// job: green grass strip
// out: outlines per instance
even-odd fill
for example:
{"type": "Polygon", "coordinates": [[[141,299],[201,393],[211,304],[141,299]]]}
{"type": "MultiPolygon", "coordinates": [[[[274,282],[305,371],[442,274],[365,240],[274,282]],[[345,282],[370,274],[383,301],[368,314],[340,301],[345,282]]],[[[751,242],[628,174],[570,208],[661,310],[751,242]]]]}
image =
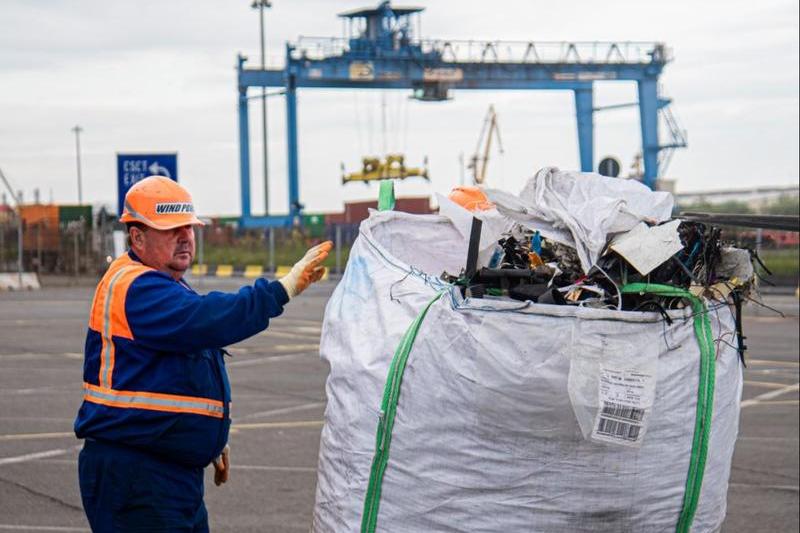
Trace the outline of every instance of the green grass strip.
{"type": "Polygon", "coordinates": [[[694,329],[700,351],[700,370],[696,416],[691,455],[682,508],[676,528],[676,533],[689,533],[697,508],[705,470],[712,419],[715,379],[715,357],[712,330],[706,307],[703,301],[686,290],[666,285],[634,283],[622,287],[621,293],[653,294],[659,296],[686,298],[690,303],[694,317],[694,329]]]}
{"type": "Polygon", "coordinates": [[[389,450],[402,380],[408,358],[420,327],[429,309],[445,292],[440,292],[422,310],[406,331],[392,359],[384,389],[378,426],[376,434],[376,443],[362,517],[361,533],[375,533],[381,496],[382,482],[389,456],[389,450]]]}

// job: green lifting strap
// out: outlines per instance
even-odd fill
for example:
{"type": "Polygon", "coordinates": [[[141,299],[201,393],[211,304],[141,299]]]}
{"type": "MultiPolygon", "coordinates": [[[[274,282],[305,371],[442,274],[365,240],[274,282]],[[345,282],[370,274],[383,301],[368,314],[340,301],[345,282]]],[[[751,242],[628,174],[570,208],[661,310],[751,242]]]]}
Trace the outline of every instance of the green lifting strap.
{"type": "Polygon", "coordinates": [[[376,443],[364,505],[361,527],[361,533],[375,533],[381,496],[382,481],[388,460],[393,427],[402,380],[408,358],[420,327],[429,309],[444,293],[444,291],[437,294],[422,310],[406,331],[392,359],[384,389],[376,438],[376,443]]]}
{"type": "Polygon", "coordinates": [[[713,336],[707,310],[703,301],[686,290],[666,285],[639,283],[633,283],[622,287],[621,292],[626,293],[652,294],[660,296],[686,298],[690,303],[694,317],[694,329],[700,351],[700,370],[695,425],[690,461],[682,508],[676,528],[676,533],[689,533],[697,508],[705,470],[713,410],[715,378],[715,358],[713,336]]]}
{"type": "Polygon", "coordinates": [[[386,211],[393,210],[395,206],[394,181],[392,180],[381,180],[380,183],[378,206],[378,211],[386,211]]]}

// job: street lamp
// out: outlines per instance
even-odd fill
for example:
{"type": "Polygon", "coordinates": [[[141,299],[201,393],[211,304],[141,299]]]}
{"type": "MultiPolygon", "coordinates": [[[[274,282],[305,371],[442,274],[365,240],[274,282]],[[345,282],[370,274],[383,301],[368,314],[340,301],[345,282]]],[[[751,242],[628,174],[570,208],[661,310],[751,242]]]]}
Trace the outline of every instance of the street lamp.
{"type": "MultiPolygon", "coordinates": [[[[267,135],[267,100],[266,87],[262,87],[261,101],[262,103],[262,132],[263,154],[264,195],[265,207],[265,215],[269,215],[269,179],[268,158],[267,135]]],[[[259,10],[260,30],[261,66],[262,70],[266,70],[265,46],[264,23],[264,9],[272,7],[270,0],[253,0],[251,7],[259,10]]]]}
{"type": "Polygon", "coordinates": [[[17,265],[19,290],[22,290],[23,286],[22,282],[23,262],[23,228],[22,203],[22,192],[15,193],[1,169],[0,171],[0,178],[11,196],[14,200],[17,208],[17,265]]]}
{"type": "Polygon", "coordinates": [[[78,124],[71,129],[75,134],[76,146],[77,174],[78,186],[78,204],[81,205],[83,204],[82,199],[82,186],[81,169],[80,144],[79,135],[83,130],[78,124]]]}

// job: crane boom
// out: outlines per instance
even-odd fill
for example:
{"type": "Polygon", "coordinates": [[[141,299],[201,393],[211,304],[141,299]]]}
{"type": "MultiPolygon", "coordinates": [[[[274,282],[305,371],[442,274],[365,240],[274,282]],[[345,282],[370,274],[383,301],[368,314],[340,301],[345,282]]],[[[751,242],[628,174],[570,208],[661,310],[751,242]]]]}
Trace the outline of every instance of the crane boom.
{"type": "Polygon", "coordinates": [[[473,180],[474,184],[481,184],[485,181],[493,135],[497,135],[499,153],[502,154],[503,150],[497,117],[494,107],[490,105],[483,123],[474,155],[471,159],[469,167],[473,173],[473,180]],[[484,144],[482,154],[480,156],[482,143],[484,144]]]}

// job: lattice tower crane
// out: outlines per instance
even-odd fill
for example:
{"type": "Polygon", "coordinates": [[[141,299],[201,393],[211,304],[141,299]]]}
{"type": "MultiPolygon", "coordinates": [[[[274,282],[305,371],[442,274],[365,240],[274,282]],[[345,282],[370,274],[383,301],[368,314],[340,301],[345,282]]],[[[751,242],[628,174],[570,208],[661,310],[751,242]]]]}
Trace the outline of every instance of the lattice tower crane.
{"type": "Polygon", "coordinates": [[[484,120],[475,151],[469,163],[468,168],[472,171],[473,183],[479,185],[485,182],[490,150],[493,136],[496,134],[499,153],[501,156],[504,152],[501,139],[497,115],[493,105],[490,105],[484,120]],[[482,144],[483,146],[482,155],[480,155],[482,144]]]}

